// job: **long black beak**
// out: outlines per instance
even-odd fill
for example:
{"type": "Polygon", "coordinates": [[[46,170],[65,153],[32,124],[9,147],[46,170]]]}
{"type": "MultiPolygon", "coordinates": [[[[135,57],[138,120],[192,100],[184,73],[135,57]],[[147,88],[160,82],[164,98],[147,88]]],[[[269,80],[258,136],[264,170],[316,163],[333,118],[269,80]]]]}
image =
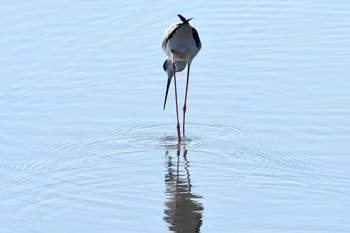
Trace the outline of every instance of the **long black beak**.
{"type": "Polygon", "coordinates": [[[166,103],[169,89],[172,78],[173,77],[168,77],[166,90],[164,102],[163,111],[165,110],[166,103]]]}

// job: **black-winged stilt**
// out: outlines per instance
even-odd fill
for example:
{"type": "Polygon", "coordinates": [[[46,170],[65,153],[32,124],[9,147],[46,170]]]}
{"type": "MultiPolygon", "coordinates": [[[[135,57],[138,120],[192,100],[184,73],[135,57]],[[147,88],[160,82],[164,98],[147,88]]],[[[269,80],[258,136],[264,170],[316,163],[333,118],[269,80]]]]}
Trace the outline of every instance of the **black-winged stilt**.
{"type": "Polygon", "coordinates": [[[177,90],[176,83],[176,72],[180,72],[184,70],[187,64],[188,68],[187,73],[185,96],[183,108],[183,135],[185,135],[185,121],[186,105],[188,88],[190,68],[191,63],[193,59],[197,54],[200,50],[202,46],[197,30],[188,22],[193,18],[187,19],[178,13],[178,17],[180,18],[181,22],[173,25],[168,28],[165,32],[164,37],[161,42],[161,47],[168,57],[163,64],[163,68],[166,73],[168,77],[163,109],[164,111],[167,99],[168,92],[172,77],[174,77],[175,100],[176,106],[177,129],[178,141],[179,144],[181,140],[179,119],[178,108],[177,90]]]}

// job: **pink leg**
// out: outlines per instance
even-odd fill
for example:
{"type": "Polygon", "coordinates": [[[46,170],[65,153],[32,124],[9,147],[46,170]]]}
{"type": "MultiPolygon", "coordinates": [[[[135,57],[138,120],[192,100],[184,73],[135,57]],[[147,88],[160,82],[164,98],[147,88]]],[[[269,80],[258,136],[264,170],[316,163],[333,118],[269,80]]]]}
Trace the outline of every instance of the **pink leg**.
{"type": "Polygon", "coordinates": [[[176,109],[177,125],[178,144],[180,144],[181,140],[180,131],[179,116],[178,111],[178,101],[177,94],[176,77],[176,68],[175,64],[174,55],[175,54],[171,53],[172,65],[173,72],[174,76],[174,81],[175,95],[176,109]]]}
{"type": "Polygon", "coordinates": [[[190,67],[190,63],[188,63],[187,77],[186,84],[185,96],[183,110],[183,136],[185,136],[185,119],[186,107],[187,99],[188,87],[189,81],[190,67]]]}

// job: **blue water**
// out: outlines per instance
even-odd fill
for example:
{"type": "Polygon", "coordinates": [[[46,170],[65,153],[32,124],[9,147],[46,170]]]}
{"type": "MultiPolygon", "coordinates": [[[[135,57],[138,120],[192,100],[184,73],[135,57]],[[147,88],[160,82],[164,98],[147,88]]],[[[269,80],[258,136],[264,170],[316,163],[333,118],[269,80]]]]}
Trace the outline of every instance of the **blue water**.
{"type": "MultiPolygon", "coordinates": [[[[349,158],[350,118],[350,2],[346,0],[271,1],[126,1],[5,1],[1,3],[0,16],[0,229],[1,233],[88,232],[315,232],[350,232],[350,162],[349,158]],[[176,142],[174,94],[171,87],[166,110],[162,110],[167,76],[161,68],[165,57],[160,47],[162,36],[168,26],[179,21],[177,13],[194,18],[191,22],[199,32],[203,47],[192,63],[187,110],[186,138],[178,148],[176,142]]],[[[179,98],[182,105],[186,72],[178,73],[179,98]]]]}

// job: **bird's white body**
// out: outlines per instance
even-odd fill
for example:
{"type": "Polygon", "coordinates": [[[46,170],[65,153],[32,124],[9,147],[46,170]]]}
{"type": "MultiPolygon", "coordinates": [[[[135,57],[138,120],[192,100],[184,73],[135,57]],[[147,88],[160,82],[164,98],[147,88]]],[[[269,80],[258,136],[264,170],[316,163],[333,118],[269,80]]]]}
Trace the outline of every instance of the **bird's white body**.
{"type": "Polygon", "coordinates": [[[197,54],[201,48],[201,43],[197,44],[196,40],[194,39],[193,32],[195,29],[189,24],[190,23],[186,24],[175,24],[171,26],[166,30],[165,35],[161,43],[161,46],[166,55],[171,59],[171,53],[173,50],[175,61],[186,61],[187,63],[191,63],[193,59],[197,54]]]}
{"type": "Polygon", "coordinates": [[[178,139],[178,143],[182,142],[181,141],[178,111],[177,91],[176,84],[176,73],[184,70],[187,64],[187,76],[185,96],[183,111],[183,136],[185,133],[185,120],[186,104],[188,87],[190,68],[191,63],[194,58],[200,50],[202,45],[197,31],[193,26],[188,23],[191,19],[187,19],[180,15],[178,15],[182,22],[177,24],[171,25],[165,32],[164,37],[161,42],[161,47],[167,56],[168,57],[165,61],[163,65],[163,70],[167,72],[168,79],[163,109],[165,109],[166,102],[168,94],[169,87],[173,76],[174,78],[175,95],[176,105],[177,127],[178,139]]]}

